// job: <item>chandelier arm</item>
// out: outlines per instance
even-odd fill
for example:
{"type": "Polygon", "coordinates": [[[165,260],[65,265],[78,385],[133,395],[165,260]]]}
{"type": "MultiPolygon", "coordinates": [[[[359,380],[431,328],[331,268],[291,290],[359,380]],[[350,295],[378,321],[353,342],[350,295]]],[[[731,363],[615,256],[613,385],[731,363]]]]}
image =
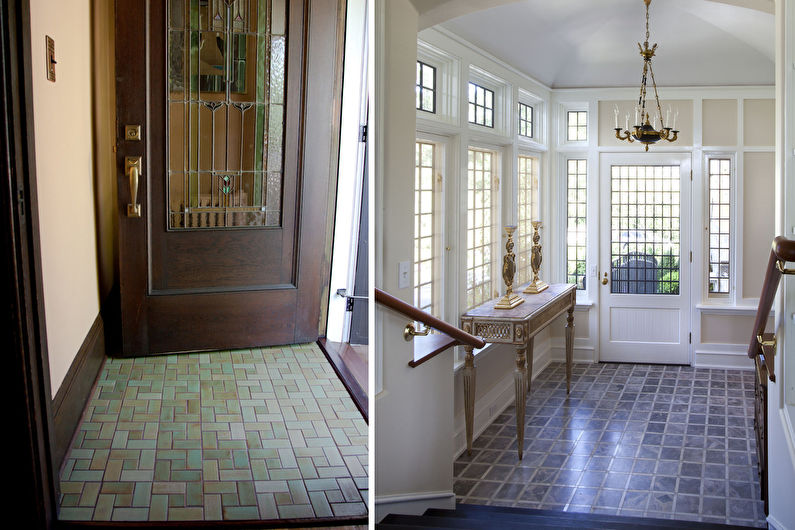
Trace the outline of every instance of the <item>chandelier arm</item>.
{"type": "Polygon", "coordinates": [[[635,125],[643,125],[644,120],[646,111],[646,87],[647,81],[648,63],[644,60],[640,90],[640,95],[638,105],[641,111],[640,123],[635,125]]]}
{"type": "Polygon", "coordinates": [[[658,109],[658,113],[660,118],[661,124],[661,129],[664,129],[663,117],[657,89],[652,66],[650,60],[648,64],[654,89],[655,97],[658,109]]]}

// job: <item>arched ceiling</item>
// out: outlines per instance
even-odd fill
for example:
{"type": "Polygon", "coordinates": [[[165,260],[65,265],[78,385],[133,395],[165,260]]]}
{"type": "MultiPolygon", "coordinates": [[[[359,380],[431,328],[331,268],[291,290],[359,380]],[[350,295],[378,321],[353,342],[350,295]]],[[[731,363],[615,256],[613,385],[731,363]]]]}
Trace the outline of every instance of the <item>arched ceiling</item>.
{"type": "MultiPolygon", "coordinates": [[[[419,11],[421,28],[432,20],[440,22],[443,27],[545,84],[555,88],[571,88],[639,85],[642,64],[636,43],[644,39],[645,7],[641,0],[412,0],[419,11]]],[[[774,84],[774,27],[773,0],[654,0],[650,7],[651,43],[659,44],[653,64],[656,80],[660,86],[769,85],[774,84]]]]}

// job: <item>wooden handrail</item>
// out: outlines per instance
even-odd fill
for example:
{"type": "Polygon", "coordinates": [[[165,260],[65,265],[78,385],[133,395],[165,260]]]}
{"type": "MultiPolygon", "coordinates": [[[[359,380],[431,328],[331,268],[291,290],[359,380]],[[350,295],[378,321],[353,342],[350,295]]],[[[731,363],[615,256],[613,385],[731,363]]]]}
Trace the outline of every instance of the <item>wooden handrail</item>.
{"type": "Polygon", "coordinates": [[[421,322],[427,326],[437,330],[455,339],[459,344],[471,346],[475,348],[481,348],[485,347],[486,343],[483,339],[472,335],[409,304],[391,295],[380,289],[375,288],[375,301],[406,316],[412,320],[421,322]]]}
{"type": "Polygon", "coordinates": [[[765,333],[765,329],[781,277],[785,270],[783,264],[787,262],[795,261],[795,240],[790,240],[782,236],[778,236],[773,240],[755,321],[752,335],[747,354],[752,359],[762,354],[770,380],[775,382],[773,355],[775,348],[766,347],[771,339],[770,335],[765,333]]]}

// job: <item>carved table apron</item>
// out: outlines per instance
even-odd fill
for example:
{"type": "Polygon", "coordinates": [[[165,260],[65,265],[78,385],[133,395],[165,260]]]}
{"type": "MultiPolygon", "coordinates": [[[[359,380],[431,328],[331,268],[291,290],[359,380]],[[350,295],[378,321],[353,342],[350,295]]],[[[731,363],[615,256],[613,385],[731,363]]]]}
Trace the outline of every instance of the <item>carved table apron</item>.
{"type": "MultiPolygon", "coordinates": [[[[464,331],[483,338],[486,342],[516,345],[516,367],[514,372],[516,421],[519,459],[523,457],[525,402],[531,384],[534,336],[561,314],[568,312],[565,334],[567,394],[570,390],[573,343],[574,319],[573,314],[576,301],[576,286],[572,284],[553,284],[540,294],[523,294],[524,285],[514,291],[526,301],[513,309],[494,309],[495,304],[501,299],[496,298],[471,309],[461,316],[461,327],[464,331]]],[[[471,455],[474,417],[475,383],[475,369],[473,347],[465,346],[466,358],[463,370],[467,451],[471,455]]]]}

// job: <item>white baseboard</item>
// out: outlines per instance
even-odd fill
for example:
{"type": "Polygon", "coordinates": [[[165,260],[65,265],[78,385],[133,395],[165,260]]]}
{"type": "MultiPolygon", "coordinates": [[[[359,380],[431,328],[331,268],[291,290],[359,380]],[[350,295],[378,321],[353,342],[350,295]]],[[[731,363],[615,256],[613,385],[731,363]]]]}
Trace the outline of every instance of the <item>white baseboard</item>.
{"type": "Polygon", "coordinates": [[[768,523],[770,529],[775,530],[791,530],[786,527],[786,526],[779,522],[776,518],[772,516],[768,516],[766,519],[768,523]]]}
{"type": "Polygon", "coordinates": [[[754,361],[746,355],[747,345],[727,344],[701,344],[695,349],[694,356],[694,366],[700,368],[739,369],[754,370],[754,361]]]}
{"type": "MultiPolygon", "coordinates": [[[[572,356],[572,361],[575,363],[592,363],[596,362],[595,355],[595,348],[591,346],[574,346],[572,356]]],[[[565,361],[565,343],[561,342],[559,343],[553,343],[552,350],[552,361],[563,362],[565,361]]]]}
{"type": "MultiPolygon", "coordinates": [[[[473,440],[477,438],[508,406],[514,403],[514,371],[510,369],[485,395],[476,399],[474,419],[473,440]]],[[[533,373],[531,377],[532,381],[553,361],[551,354],[552,350],[550,340],[546,340],[534,346],[533,373]]],[[[455,416],[453,444],[455,458],[461,455],[466,449],[465,419],[463,412],[455,416]]]]}
{"type": "Polygon", "coordinates": [[[440,491],[423,493],[379,496],[375,496],[375,521],[380,522],[384,517],[390,513],[395,513],[413,515],[420,515],[430,508],[455,509],[455,494],[451,491],[440,491]]]}

